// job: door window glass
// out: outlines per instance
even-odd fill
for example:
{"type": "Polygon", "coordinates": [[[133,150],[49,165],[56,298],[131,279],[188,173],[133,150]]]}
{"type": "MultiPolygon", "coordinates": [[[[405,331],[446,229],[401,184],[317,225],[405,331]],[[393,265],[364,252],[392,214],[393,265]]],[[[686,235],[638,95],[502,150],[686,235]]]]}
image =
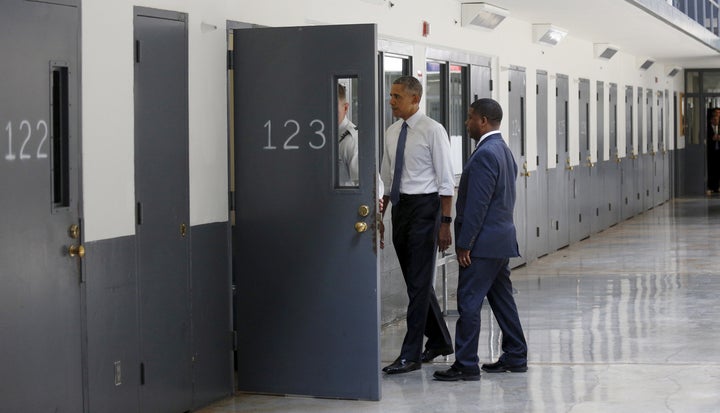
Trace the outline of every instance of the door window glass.
{"type": "Polygon", "coordinates": [[[359,159],[358,148],[359,130],[356,125],[360,124],[357,115],[359,114],[357,93],[359,80],[355,77],[337,78],[337,134],[335,156],[335,186],[339,188],[357,188],[359,184],[358,163],[359,159]]]}

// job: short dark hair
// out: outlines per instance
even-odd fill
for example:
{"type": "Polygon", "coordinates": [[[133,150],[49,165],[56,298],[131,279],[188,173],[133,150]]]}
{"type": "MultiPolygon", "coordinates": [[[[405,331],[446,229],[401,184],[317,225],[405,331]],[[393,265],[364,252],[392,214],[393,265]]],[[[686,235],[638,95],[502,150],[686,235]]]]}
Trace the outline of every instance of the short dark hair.
{"type": "Polygon", "coordinates": [[[338,100],[342,101],[346,101],[346,88],[343,84],[339,83],[337,85],[337,90],[338,100]]]}
{"type": "Polygon", "coordinates": [[[501,123],[503,116],[503,112],[501,107],[499,103],[493,99],[487,98],[481,98],[472,103],[471,106],[473,112],[479,116],[485,116],[491,124],[495,125],[499,125],[501,123]]]}
{"type": "Polygon", "coordinates": [[[403,85],[407,91],[416,94],[420,99],[423,93],[423,89],[422,85],[419,80],[412,76],[404,75],[406,76],[401,76],[393,81],[393,84],[403,85]]]}

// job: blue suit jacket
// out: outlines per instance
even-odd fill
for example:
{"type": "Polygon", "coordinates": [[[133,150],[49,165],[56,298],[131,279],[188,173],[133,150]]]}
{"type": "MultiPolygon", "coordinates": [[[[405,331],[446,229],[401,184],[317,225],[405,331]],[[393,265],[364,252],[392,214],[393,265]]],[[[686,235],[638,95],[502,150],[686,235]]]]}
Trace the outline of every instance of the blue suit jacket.
{"type": "Polygon", "coordinates": [[[513,213],[516,197],[515,184],[518,171],[513,155],[499,132],[485,138],[466,163],[459,185],[456,206],[455,237],[457,247],[469,250],[472,257],[493,258],[506,258],[519,256],[513,213]]]}

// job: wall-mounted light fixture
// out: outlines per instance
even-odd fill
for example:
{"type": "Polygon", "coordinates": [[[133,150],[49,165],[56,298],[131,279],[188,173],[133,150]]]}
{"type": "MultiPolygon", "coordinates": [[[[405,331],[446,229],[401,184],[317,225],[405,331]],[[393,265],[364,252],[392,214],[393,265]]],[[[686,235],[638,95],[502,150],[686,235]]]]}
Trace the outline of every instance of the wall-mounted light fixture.
{"type": "Polygon", "coordinates": [[[594,54],[595,58],[606,60],[610,60],[619,50],[619,47],[611,44],[605,43],[595,43],[594,46],[594,54]]]}
{"type": "Polygon", "coordinates": [[[510,14],[508,10],[498,7],[488,3],[480,2],[476,3],[461,3],[461,25],[464,27],[470,26],[483,28],[492,30],[496,27],[510,14]]]}
{"type": "Polygon", "coordinates": [[[567,31],[563,29],[550,24],[533,24],[533,41],[537,43],[545,44],[555,46],[567,35],[567,31]]]}

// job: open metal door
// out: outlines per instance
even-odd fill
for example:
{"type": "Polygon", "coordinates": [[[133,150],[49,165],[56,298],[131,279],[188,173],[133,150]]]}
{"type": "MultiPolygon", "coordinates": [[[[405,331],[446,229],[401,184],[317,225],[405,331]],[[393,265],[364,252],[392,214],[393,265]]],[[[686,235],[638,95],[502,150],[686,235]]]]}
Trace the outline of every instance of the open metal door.
{"type": "Polygon", "coordinates": [[[237,29],[234,35],[235,202],[236,224],[233,230],[233,268],[237,291],[237,374],[239,391],[339,398],[380,400],[379,286],[376,227],[377,186],[377,72],[376,29],[374,25],[331,26],[237,29]],[[358,126],[358,180],[355,185],[339,180],[337,163],[339,153],[337,83],[346,80],[353,97],[348,98],[354,123],[358,126]]]}
{"type": "Polygon", "coordinates": [[[67,5],[17,1],[2,1],[0,16],[0,74],[0,125],[2,132],[0,143],[0,209],[4,215],[0,235],[0,367],[0,412],[83,412],[83,384],[82,295],[85,287],[81,281],[81,259],[84,255],[80,215],[79,154],[79,34],[80,16],[78,5],[66,1],[67,5]]]}

